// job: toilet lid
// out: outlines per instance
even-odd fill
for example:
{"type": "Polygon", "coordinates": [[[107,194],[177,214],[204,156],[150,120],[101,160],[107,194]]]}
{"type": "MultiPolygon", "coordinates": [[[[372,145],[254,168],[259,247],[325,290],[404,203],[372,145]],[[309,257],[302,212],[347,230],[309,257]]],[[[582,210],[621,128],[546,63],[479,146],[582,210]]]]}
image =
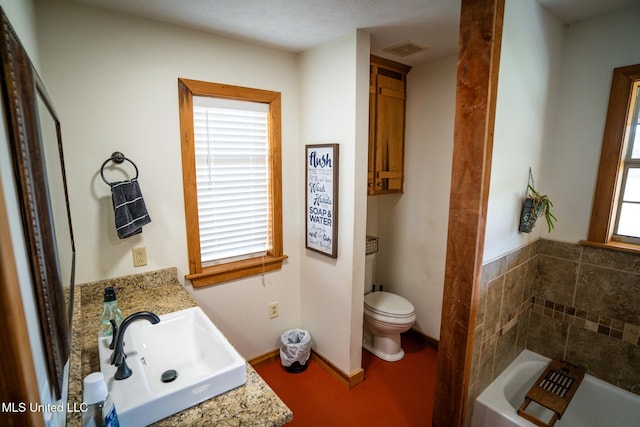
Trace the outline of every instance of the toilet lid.
{"type": "Polygon", "coordinates": [[[393,317],[399,317],[410,316],[414,314],[414,307],[408,300],[398,295],[392,293],[379,291],[380,292],[371,292],[364,297],[365,307],[373,312],[393,317]]]}

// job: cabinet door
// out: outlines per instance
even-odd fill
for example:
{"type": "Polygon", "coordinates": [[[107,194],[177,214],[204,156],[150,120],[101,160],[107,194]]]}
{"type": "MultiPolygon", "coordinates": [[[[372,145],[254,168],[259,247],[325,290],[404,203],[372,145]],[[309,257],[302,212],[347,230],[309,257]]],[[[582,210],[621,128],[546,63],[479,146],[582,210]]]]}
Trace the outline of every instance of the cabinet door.
{"type": "Polygon", "coordinates": [[[375,147],[375,170],[374,183],[376,192],[402,192],[403,176],[404,131],[405,85],[404,80],[378,74],[377,79],[377,85],[375,147]]]}
{"type": "Polygon", "coordinates": [[[375,194],[375,185],[374,181],[375,167],[375,133],[376,123],[375,119],[376,107],[376,74],[372,71],[370,74],[369,101],[369,132],[368,155],[368,169],[367,190],[369,195],[375,194]]]}

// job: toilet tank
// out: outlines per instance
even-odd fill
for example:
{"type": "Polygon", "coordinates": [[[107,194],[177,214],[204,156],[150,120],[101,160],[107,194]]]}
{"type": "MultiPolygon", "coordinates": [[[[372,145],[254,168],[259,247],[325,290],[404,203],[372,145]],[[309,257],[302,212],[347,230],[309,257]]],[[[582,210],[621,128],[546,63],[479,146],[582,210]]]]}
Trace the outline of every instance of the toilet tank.
{"type": "Polygon", "coordinates": [[[365,271],[364,292],[365,294],[371,291],[372,286],[375,282],[375,262],[376,254],[366,255],[365,260],[365,271]]]}
{"type": "Polygon", "coordinates": [[[364,293],[366,294],[372,290],[372,286],[375,282],[375,262],[376,254],[378,251],[378,237],[370,235],[366,235],[366,245],[365,270],[364,293]]]}

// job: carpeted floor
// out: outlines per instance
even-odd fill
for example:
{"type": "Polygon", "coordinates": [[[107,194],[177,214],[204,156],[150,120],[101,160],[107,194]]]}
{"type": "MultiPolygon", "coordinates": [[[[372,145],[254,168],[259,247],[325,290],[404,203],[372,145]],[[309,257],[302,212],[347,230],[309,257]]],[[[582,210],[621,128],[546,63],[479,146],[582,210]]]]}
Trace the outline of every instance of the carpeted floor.
{"type": "Polygon", "coordinates": [[[363,367],[365,371],[365,380],[350,391],[312,361],[304,373],[292,374],[283,369],[279,361],[270,362],[256,368],[258,372],[293,412],[293,421],[287,425],[292,427],[337,426],[358,427],[362,426],[417,427],[431,425],[435,380],[437,351],[428,345],[422,336],[414,332],[410,331],[402,335],[402,346],[406,354],[402,360],[397,362],[385,362],[363,349],[363,367]]]}

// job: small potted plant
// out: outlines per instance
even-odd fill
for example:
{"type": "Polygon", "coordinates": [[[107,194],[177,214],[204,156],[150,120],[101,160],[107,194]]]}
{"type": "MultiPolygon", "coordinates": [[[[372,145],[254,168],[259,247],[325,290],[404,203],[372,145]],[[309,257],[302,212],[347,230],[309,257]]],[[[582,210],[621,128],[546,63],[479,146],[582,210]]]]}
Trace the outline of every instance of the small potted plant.
{"type": "Polygon", "coordinates": [[[550,232],[554,229],[557,218],[551,211],[553,204],[550,200],[547,195],[541,195],[533,186],[533,180],[530,173],[530,181],[528,184],[528,196],[523,202],[520,221],[519,231],[527,233],[531,232],[534,227],[537,220],[540,216],[544,214],[548,227],[548,232],[550,232]]]}

